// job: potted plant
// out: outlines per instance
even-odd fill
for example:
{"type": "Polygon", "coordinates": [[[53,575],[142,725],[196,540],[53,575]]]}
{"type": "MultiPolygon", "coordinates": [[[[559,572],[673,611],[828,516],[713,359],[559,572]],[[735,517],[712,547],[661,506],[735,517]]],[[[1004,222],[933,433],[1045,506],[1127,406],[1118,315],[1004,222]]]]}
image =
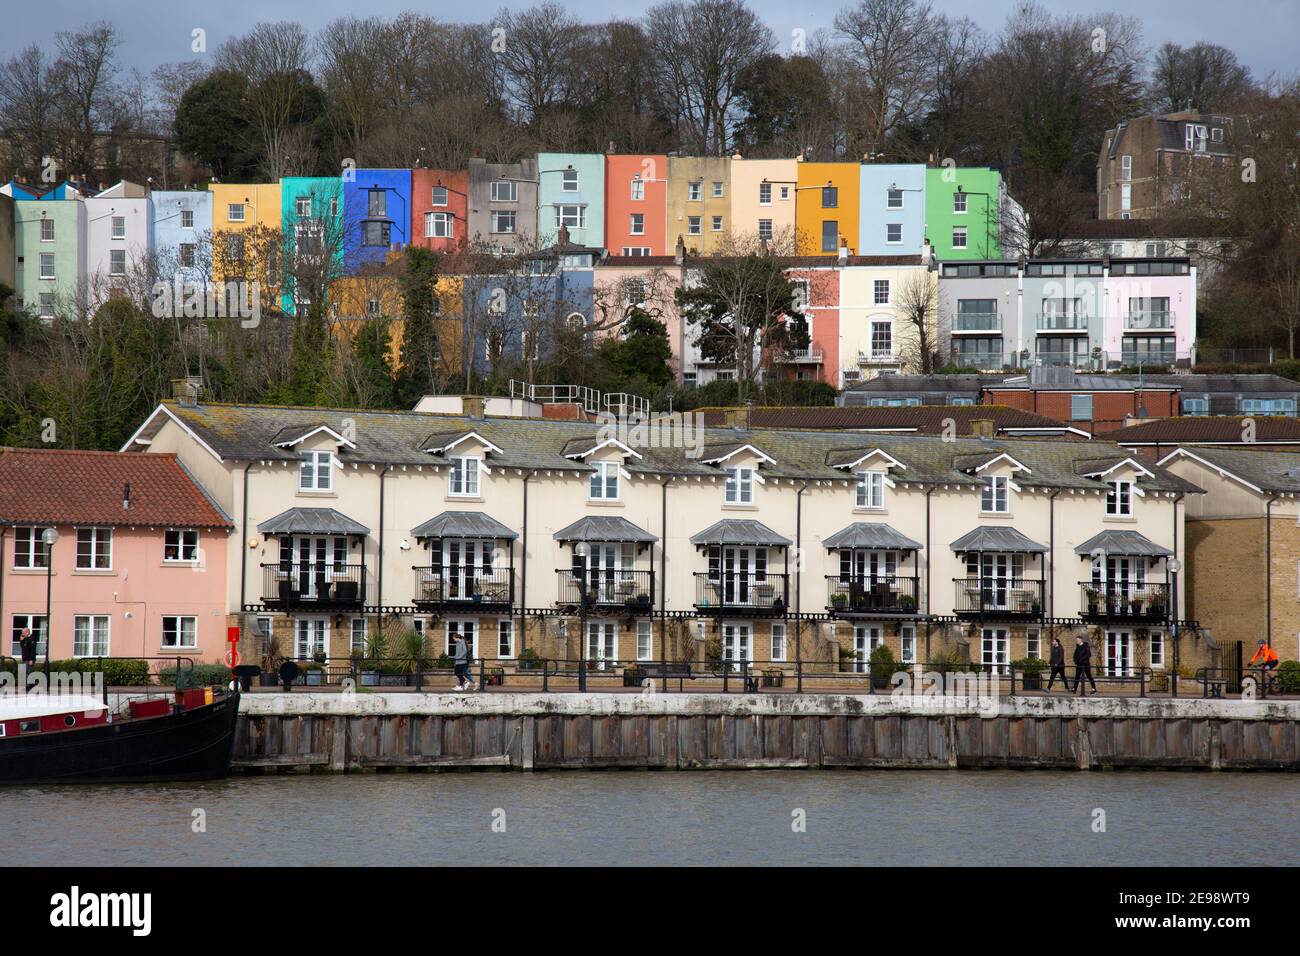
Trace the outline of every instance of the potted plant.
{"type": "Polygon", "coordinates": [[[1095,587],[1085,587],[1085,595],[1089,616],[1096,616],[1098,613],[1098,609],[1100,597],[1099,590],[1095,587]]]}
{"type": "Polygon", "coordinates": [[[504,686],[504,668],[498,666],[486,669],[484,676],[484,686],[504,686]]]}
{"type": "Polygon", "coordinates": [[[299,668],[303,675],[304,683],[308,686],[321,686],[323,682],[323,673],[322,665],[314,660],[299,662],[299,668]]]}
{"type": "Polygon", "coordinates": [[[882,643],[872,650],[869,656],[869,664],[872,688],[881,689],[889,686],[893,675],[897,669],[896,661],[888,645],[882,643]]]}
{"type": "Polygon", "coordinates": [[[839,611],[843,611],[847,602],[847,596],[843,593],[834,593],[831,598],[831,603],[834,610],[839,611]]]}
{"type": "Polygon", "coordinates": [[[360,685],[365,686],[378,686],[380,682],[380,670],[389,653],[388,637],[381,629],[377,629],[368,639],[363,669],[360,674],[360,685]]]}
{"type": "Polygon", "coordinates": [[[857,665],[859,660],[859,656],[855,650],[845,647],[840,647],[838,653],[840,668],[840,672],[854,672],[858,671],[857,665]]]}
{"type": "Polygon", "coordinates": [[[783,681],[784,673],[779,669],[771,668],[762,670],[762,686],[767,687],[779,687],[783,686],[783,681]]]}
{"type": "Polygon", "coordinates": [[[916,608],[916,599],[910,595],[902,595],[899,599],[899,605],[902,610],[908,613],[914,612],[916,608]]]}
{"type": "Polygon", "coordinates": [[[1013,667],[1021,673],[1023,686],[1026,689],[1039,689],[1041,685],[1041,674],[1046,665],[1042,659],[1031,656],[1013,662],[1013,667]]]}
{"type": "Polygon", "coordinates": [[[623,671],[623,687],[640,687],[644,678],[644,670],[638,665],[634,664],[626,665],[623,671]]]}
{"type": "Polygon", "coordinates": [[[312,658],[314,662],[323,666],[328,663],[328,656],[325,650],[321,649],[314,652],[312,658]]]}
{"type": "Polygon", "coordinates": [[[399,645],[396,660],[397,670],[402,674],[413,674],[418,670],[423,669],[427,663],[427,643],[424,635],[413,628],[404,632],[399,640],[399,645]]]}
{"type": "Polygon", "coordinates": [[[543,664],[543,660],[532,647],[522,649],[518,657],[518,666],[520,670],[538,670],[542,668],[543,664]]]}

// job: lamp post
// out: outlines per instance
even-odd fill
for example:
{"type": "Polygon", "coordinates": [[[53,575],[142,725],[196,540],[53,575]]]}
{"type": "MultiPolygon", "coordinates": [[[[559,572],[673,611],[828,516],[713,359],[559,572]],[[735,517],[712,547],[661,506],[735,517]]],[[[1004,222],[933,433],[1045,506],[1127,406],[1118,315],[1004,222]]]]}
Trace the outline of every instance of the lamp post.
{"type": "Polygon", "coordinates": [[[45,628],[46,644],[44,658],[44,672],[47,688],[49,687],[51,642],[52,636],[52,555],[53,547],[60,536],[54,527],[44,529],[42,533],[42,540],[46,548],[47,580],[47,611],[45,621],[45,628]]]}
{"type": "Polygon", "coordinates": [[[579,651],[578,674],[578,692],[586,692],[586,675],[585,652],[586,630],[586,619],[588,600],[588,589],[587,559],[589,551],[586,542],[577,542],[574,546],[574,552],[581,560],[582,575],[580,581],[579,608],[579,651]]]}
{"type": "Polygon", "coordinates": [[[1173,665],[1171,677],[1171,695],[1177,697],[1177,681],[1179,661],[1178,624],[1178,574],[1181,569],[1181,562],[1175,557],[1171,557],[1166,563],[1171,575],[1171,585],[1170,606],[1172,619],[1171,630],[1171,637],[1173,653],[1173,665]]]}

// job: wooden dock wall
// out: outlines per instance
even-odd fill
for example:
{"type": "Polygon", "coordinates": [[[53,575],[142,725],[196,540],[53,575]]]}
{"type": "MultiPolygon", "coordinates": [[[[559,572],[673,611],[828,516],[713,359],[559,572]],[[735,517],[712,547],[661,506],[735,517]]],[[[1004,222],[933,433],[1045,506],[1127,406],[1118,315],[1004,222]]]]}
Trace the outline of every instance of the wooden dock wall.
{"type": "Polygon", "coordinates": [[[1011,699],[993,714],[920,712],[886,698],[672,695],[645,702],[626,695],[493,695],[482,697],[402,694],[357,696],[296,694],[244,696],[235,751],[235,768],[253,772],[293,768],[337,773],[373,770],[502,769],[531,770],[622,768],[698,769],[845,768],[1042,768],[1055,769],[1166,768],[1300,770],[1300,705],[1289,703],[1011,699]]]}

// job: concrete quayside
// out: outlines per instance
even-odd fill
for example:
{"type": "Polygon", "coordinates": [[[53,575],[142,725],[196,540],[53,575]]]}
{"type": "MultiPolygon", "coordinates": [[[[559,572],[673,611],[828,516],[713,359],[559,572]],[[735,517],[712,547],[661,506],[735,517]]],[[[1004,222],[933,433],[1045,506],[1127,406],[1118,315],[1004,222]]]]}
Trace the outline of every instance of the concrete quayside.
{"type": "Polygon", "coordinates": [[[1300,770],[1300,701],[1008,697],[980,700],[935,696],[639,694],[443,693],[292,693],[244,694],[236,737],[235,772],[360,772],[370,770],[657,768],[662,769],[933,768],[1300,770]]]}

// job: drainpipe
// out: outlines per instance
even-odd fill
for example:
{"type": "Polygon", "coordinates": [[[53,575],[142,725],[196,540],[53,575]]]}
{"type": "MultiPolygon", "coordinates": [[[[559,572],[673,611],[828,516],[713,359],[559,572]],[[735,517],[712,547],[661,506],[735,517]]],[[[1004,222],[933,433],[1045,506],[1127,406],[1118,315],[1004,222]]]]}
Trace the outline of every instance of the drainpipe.
{"type": "MultiPolygon", "coordinates": [[[[1178,576],[1176,572],[1172,576],[1172,581],[1170,599],[1170,608],[1172,613],[1171,640],[1173,651],[1173,669],[1174,673],[1172,686],[1176,692],[1177,671],[1179,662],[1178,631],[1179,612],[1178,605],[1178,576]]],[[[1173,515],[1173,559],[1178,561],[1178,507],[1185,497],[1184,493],[1180,493],[1174,498],[1173,515]]],[[[1166,566],[1168,575],[1168,560],[1166,566]]]]}
{"type": "Polygon", "coordinates": [[[377,563],[377,592],[375,605],[376,609],[376,633],[382,628],[383,586],[385,519],[385,499],[384,490],[386,476],[390,467],[386,465],[381,472],[379,478],[379,525],[377,563]]]}
{"type": "Polygon", "coordinates": [[[666,547],[667,537],[666,512],[667,490],[671,478],[661,483],[661,529],[660,552],[660,571],[659,590],[661,659],[667,661],[666,622],[666,547]]]}
{"type": "Polygon", "coordinates": [[[246,598],[248,509],[248,499],[249,471],[253,465],[254,461],[248,461],[245,466],[243,472],[243,481],[241,531],[242,538],[239,548],[241,559],[240,589],[239,612],[243,615],[246,598]]]}
{"type": "MultiPolygon", "coordinates": [[[[796,650],[797,659],[801,664],[801,634],[802,630],[801,605],[801,575],[798,570],[801,554],[802,496],[809,486],[806,482],[799,488],[796,497],[796,536],[795,545],[797,557],[796,564],[795,608],[796,650]]],[[[787,553],[787,573],[788,569],[788,551],[787,553]]]]}
{"type": "Polygon", "coordinates": [[[1266,618],[1265,635],[1268,646],[1272,647],[1271,634],[1272,625],[1271,564],[1272,555],[1271,546],[1271,507],[1280,496],[1275,494],[1266,504],[1265,520],[1266,530],[1266,618]]]}
{"type": "Polygon", "coordinates": [[[520,587],[518,600],[519,614],[519,654],[527,648],[526,625],[526,601],[527,543],[528,511],[528,483],[535,475],[536,471],[530,470],[523,475],[522,518],[520,568],[520,587]]]}
{"type": "MultiPolygon", "coordinates": [[[[1054,599],[1055,585],[1054,581],[1055,563],[1055,541],[1054,518],[1054,506],[1056,498],[1060,493],[1059,489],[1049,495],[1049,542],[1048,565],[1048,593],[1046,597],[1047,615],[1049,621],[1054,620],[1054,599]]],[[[1054,636],[1054,628],[1048,629],[1054,636]]]]}
{"type": "Polygon", "coordinates": [[[932,611],[931,601],[931,496],[935,489],[932,485],[925,493],[926,508],[925,557],[925,579],[926,655],[928,664],[931,652],[932,623],[930,619],[932,611]]]}

